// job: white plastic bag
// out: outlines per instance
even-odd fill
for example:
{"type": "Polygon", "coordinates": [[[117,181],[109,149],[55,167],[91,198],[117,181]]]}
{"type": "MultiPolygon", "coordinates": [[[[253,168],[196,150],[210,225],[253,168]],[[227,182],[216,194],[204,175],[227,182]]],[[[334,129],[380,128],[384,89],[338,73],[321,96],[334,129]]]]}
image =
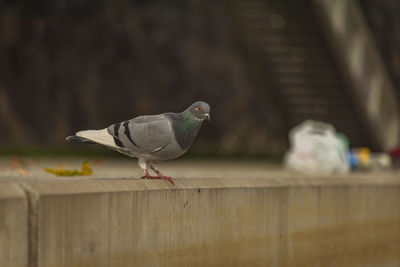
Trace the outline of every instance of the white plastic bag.
{"type": "Polygon", "coordinates": [[[297,170],[306,173],[330,174],[335,173],[349,173],[350,167],[347,159],[348,147],[348,142],[346,137],[342,134],[338,134],[332,125],[322,122],[308,120],[293,128],[289,133],[290,148],[286,153],[284,160],[284,164],[289,168],[297,170]]]}

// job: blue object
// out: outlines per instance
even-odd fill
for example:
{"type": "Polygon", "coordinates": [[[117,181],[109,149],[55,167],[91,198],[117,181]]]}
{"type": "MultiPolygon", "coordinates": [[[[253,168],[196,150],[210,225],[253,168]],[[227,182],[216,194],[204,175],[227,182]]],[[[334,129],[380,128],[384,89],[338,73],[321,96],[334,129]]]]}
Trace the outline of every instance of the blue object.
{"type": "Polygon", "coordinates": [[[347,155],[347,157],[351,170],[354,170],[358,168],[360,164],[360,161],[358,156],[357,153],[354,152],[354,150],[350,149],[347,155]]]}

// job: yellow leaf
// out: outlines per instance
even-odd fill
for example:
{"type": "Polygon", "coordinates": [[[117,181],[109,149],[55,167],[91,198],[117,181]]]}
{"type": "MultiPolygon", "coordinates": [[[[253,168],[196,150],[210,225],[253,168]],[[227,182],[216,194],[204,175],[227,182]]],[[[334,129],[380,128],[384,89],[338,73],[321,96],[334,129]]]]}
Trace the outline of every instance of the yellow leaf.
{"type": "Polygon", "coordinates": [[[49,173],[52,173],[58,176],[67,176],[86,175],[92,175],[93,173],[93,172],[88,162],[86,160],[82,165],[82,169],[80,170],[65,170],[61,167],[55,168],[54,169],[50,168],[44,168],[45,171],[49,173]]]}
{"type": "Polygon", "coordinates": [[[86,161],[84,162],[83,162],[82,166],[81,175],[92,175],[93,173],[93,172],[89,164],[90,163],[86,161]]]}

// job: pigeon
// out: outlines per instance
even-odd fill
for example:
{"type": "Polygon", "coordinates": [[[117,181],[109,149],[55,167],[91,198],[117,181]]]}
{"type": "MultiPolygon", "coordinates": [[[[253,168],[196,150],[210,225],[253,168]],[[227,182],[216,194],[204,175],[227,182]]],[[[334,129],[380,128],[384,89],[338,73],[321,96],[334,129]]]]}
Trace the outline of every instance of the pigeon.
{"type": "Polygon", "coordinates": [[[181,113],[172,113],[172,112],[155,115],[149,115],[141,116],[122,122],[114,124],[106,128],[99,130],[88,130],[80,131],[73,135],[66,138],[67,142],[74,142],[94,144],[99,144],[119,152],[128,156],[138,158],[138,165],[144,172],[142,179],[166,179],[174,184],[171,177],[165,176],[160,172],[157,166],[157,162],[176,158],[184,154],[192,145],[197,135],[204,120],[210,121],[210,106],[206,103],[198,100],[181,113]],[[153,170],[158,176],[150,176],[149,169],[153,170]]]}

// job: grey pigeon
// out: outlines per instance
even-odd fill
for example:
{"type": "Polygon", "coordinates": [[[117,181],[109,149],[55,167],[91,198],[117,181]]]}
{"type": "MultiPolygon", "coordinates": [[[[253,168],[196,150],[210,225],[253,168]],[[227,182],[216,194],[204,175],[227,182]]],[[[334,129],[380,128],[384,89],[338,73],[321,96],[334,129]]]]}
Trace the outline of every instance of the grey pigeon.
{"type": "Polygon", "coordinates": [[[167,113],[155,115],[140,116],[120,123],[114,124],[106,128],[99,130],[91,130],[79,131],[73,136],[69,136],[65,139],[70,142],[78,142],[95,144],[99,144],[129,156],[138,158],[138,164],[145,174],[142,178],[159,179],[167,179],[174,184],[171,178],[163,175],[157,168],[157,164],[159,161],[177,158],[186,152],[190,147],[194,141],[205,118],[210,120],[210,107],[206,102],[198,101],[193,104],[181,113],[167,113]],[[150,167],[158,176],[152,176],[148,173],[150,167]]]}

